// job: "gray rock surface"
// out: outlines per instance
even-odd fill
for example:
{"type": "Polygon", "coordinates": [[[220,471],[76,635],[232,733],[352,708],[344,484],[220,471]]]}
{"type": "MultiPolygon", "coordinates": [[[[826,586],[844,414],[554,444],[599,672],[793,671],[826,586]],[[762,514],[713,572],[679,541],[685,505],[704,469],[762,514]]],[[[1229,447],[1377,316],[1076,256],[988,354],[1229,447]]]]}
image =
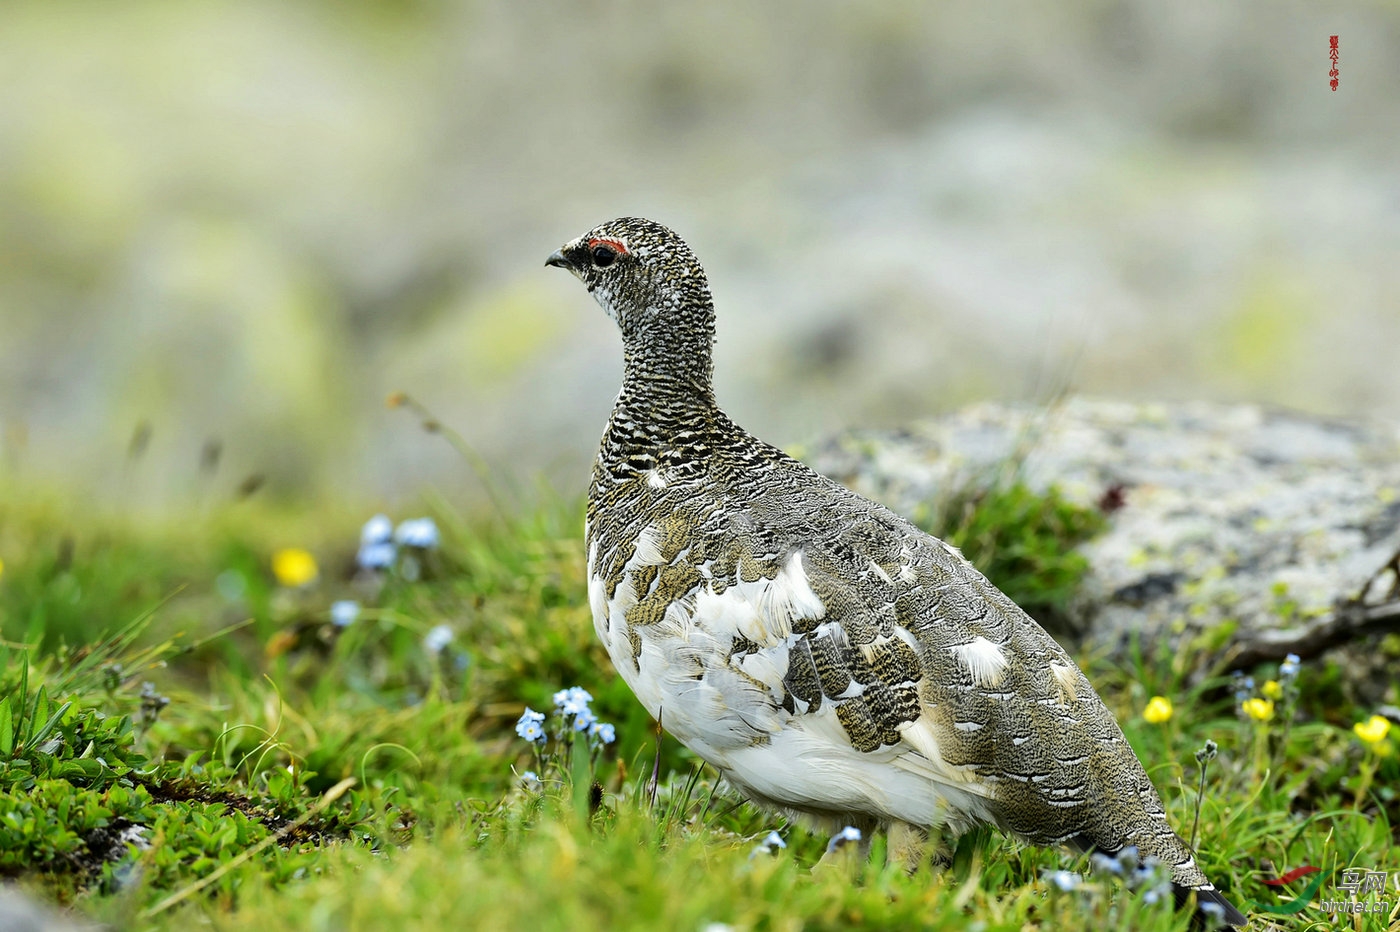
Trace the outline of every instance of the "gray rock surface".
{"type": "Polygon", "coordinates": [[[1083,547],[1091,569],[1070,618],[1090,645],[1121,653],[1136,632],[1144,646],[1202,650],[1194,635],[1237,622],[1229,641],[1190,660],[1195,669],[1279,659],[1291,651],[1308,656],[1346,645],[1356,661],[1372,665],[1380,694],[1395,680],[1393,659],[1379,658],[1371,634],[1400,629],[1400,425],[1350,423],[1250,405],[1140,404],[1075,399],[1047,409],[981,404],[899,433],[851,433],[825,442],[806,457],[815,467],[908,515],[967,483],[988,482],[999,470],[1012,469],[1034,489],[1056,484],[1068,497],[1109,511],[1109,528],[1083,547]]]}
{"type": "Polygon", "coordinates": [[[68,918],[52,911],[47,907],[32,899],[17,887],[0,883],[0,929],[4,932],[99,932],[106,927],[90,924],[76,924],[68,918]]]}

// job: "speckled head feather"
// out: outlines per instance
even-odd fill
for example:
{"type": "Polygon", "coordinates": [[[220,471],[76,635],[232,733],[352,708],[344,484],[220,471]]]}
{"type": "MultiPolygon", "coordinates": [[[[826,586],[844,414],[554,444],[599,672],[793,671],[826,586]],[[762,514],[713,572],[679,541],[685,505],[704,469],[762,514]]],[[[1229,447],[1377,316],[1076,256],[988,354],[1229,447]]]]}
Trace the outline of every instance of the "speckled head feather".
{"type": "Polygon", "coordinates": [[[562,247],[548,258],[547,264],[568,269],[580,279],[622,331],[625,349],[657,371],[681,368],[695,370],[694,362],[704,362],[697,375],[709,383],[711,348],[714,338],[714,311],[705,273],[690,247],[671,230],[655,222],[639,218],[622,218],[600,225],[562,247]]]}
{"type": "Polygon", "coordinates": [[[955,832],[990,822],[1029,841],[1113,853],[1133,849],[1168,866],[1179,896],[1217,905],[1232,926],[1245,920],[1214,888],[1170,825],[1155,789],[1112,715],[1069,655],[1040,626],[950,547],[893,513],[819,474],[735,425],[715,404],[710,377],[715,314],[703,271],[688,246],[660,224],[632,218],[605,223],[569,243],[546,260],[577,274],[623,331],[625,376],[592,472],[585,530],[589,600],[596,630],[619,673],[653,717],[751,799],[830,826],[885,827],[905,841],[939,826],[955,832]]]}

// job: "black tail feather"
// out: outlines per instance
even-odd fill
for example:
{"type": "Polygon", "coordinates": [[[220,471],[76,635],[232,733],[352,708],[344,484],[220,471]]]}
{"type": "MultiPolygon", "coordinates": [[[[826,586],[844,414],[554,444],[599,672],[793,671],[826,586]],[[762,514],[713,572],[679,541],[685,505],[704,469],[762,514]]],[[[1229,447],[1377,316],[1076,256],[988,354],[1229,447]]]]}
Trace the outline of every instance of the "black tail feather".
{"type": "Polygon", "coordinates": [[[1247,923],[1247,918],[1217,890],[1201,888],[1197,889],[1173,883],[1173,892],[1177,908],[1184,908],[1193,896],[1195,900],[1195,909],[1192,925],[1192,929],[1237,929],[1247,923]],[[1205,904],[1213,904],[1221,909],[1219,914],[1205,904]]]}

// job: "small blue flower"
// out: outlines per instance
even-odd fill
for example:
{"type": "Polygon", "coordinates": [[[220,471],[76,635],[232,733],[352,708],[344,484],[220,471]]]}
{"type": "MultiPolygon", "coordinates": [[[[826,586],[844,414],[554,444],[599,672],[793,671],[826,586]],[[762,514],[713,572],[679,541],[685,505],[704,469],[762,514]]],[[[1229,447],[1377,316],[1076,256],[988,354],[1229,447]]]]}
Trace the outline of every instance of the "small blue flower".
{"type": "Polygon", "coordinates": [[[588,691],[576,686],[558,691],[552,697],[556,709],[565,716],[577,715],[589,712],[589,708],[592,698],[588,691]]]}
{"type": "Polygon", "coordinates": [[[393,532],[393,524],[387,515],[377,514],[366,522],[362,529],[360,537],[361,545],[385,543],[391,539],[393,532]]]}
{"type": "Polygon", "coordinates": [[[1122,873],[1123,871],[1139,869],[1143,863],[1140,857],[1139,849],[1135,846],[1126,846],[1115,854],[1115,860],[1120,869],[1117,873],[1122,873]]]}
{"type": "Polygon", "coordinates": [[[429,631],[425,636],[423,640],[424,649],[430,654],[437,655],[452,642],[454,635],[453,629],[448,624],[439,624],[429,631]]]}
{"type": "Polygon", "coordinates": [[[774,855],[775,849],[779,850],[787,848],[786,844],[780,835],[775,831],[770,831],[763,841],[752,850],[749,855],[749,860],[752,860],[760,855],[774,855]]]}
{"type": "Polygon", "coordinates": [[[538,791],[541,786],[541,781],[537,773],[531,770],[528,770],[519,775],[523,786],[527,789],[533,791],[538,791]]]}
{"type": "Polygon", "coordinates": [[[1116,858],[1110,857],[1096,851],[1091,857],[1091,865],[1096,872],[1100,871],[1117,875],[1122,875],[1124,870],[1122,865],[1116,858]]]}
{"type": "Polygon", "coordinates": [[[575,716],[573,726],[576,731],[591,733],[591,728],[598,722],[593,712],[586,708],[575,716]]]}
{"type": "Polygon", "coordinates": [[[360,611],[360,604],[354,600],[340,600],[333,603],[330,610],[331,620],[335,627],[342,628],[349,627],[358,618],[360,611]]]}
{"type": "MultiPolygon", "coordinates": [[[[1279,676],[1283,679],[1292,679],[1296,677],[1300,668],[1300,657],[1296,654],[1290,653],[1286,657],[1279,670],[1279,676]]],[[[1217,904],[1208,904],[1211,905],[1219,905],[1217,904]]]]}
{"type": "Polygon", "coordinates": [[[1042,875],[1046,880],[1060,890],[1067,892],[1077,889],[1082,884],[1082,878],[1079,874],[1065,870],[1045,870],[1042,875]]]}
{"type": "Polygon", "coordinates": [[[852,826],[846,826],[834,835],[830,840],[827,847],[827,852],[830,853],[848,844],[859,842],[862,838],[862,834],[860,830],[852,826]]]}
{"type": "Polygon", "coordinates": [[[1135,888],[1149,886],[1160,891],[1170,892],[1170,880],[1165,875],[1165,871],[1161,862],[1153,857],[1147,857],[1133,869],[1128,879],[1130,887],[1135,888]]]}
{"type": "Polygon", "coordinates": [[[1224,908],[1220,903],[1208,901],[1198,903],[1198,911],[1209,920],[1208,927],[1213,927],[1223,923],[1225,914],[1224,908]]]}
{"type": "Polygon", "coordinates": [[[394,533],[395,540],[401,545],[426,549],[436,547],[440,539],[439,531],[431,517],[406,520],[400,523],[394,533]]]}
{"type": "Polygon", "coordinates": [[[396,555],[396,548],[392,542],[372,542],[370,543],[362,543],[357,553],[357,564],[363,568],[370,569],[384,569],[393,565],[396,555]]]}
{"type": "Polygon", "coordinates": [[[541,713],[526,707],[516,724],[515,729],[518,735],[528,741],[542,743],[546,740],[546,735],[542,726],[545,716],[541,713]]]}
{"type": "Polygon", "coordinates": [[[612,744],[615,740],[615,729],[613,725],[608,723],[595,722],[590,726],[589,733],[590,737],[597,738],[603,745],[612,744]]]}

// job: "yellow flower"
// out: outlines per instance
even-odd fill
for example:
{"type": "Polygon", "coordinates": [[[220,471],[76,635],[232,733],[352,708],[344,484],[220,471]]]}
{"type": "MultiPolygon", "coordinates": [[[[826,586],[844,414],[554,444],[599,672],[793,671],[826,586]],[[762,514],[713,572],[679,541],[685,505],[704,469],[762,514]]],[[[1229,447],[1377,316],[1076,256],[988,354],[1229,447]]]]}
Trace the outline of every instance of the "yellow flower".
{"type": "Polygon", "coordinates": [[[1274,713],[1274,704],[1272,700],[1254,697],[1246,700],[1242,703],[1242,708],[1246,715],[1254,720],[1262,722],[1271,720],[1274,713]]]}
{"type": "Polygon", "coordinates": [[[1173,716],[1173,707],[1170,699],[1162,696],[1154,696],[1148,702],[1143,712],[1143,717],[1148,723],[1159,724],[1167,721],[1173,716]]]}
{"type": "Polygon", "coordinates": [[[1283,694],[1282,688],[1278,681],[1272,679],[1265,682],[1262,687],[1263,694],[1270,699],[1275,700],[1281,699],[1283,694]]]}
{"type": "Polygon", "coordinates": [[[272,572],[281,585],[291,588],[296,588],[307,585],[316,579],[319,573],[318,567],[314,557],[306,550],[298,548],[285,548],[275,552],[272,557],[272,572]]]}
{"type": "Polygon", "coordinates": [[[1369,720],[1363,723],[1357,723],[1352,727],[1355,734],[1364,742],[1374,747],[1384,740],[1390,728],[1390,721],[1382,715],[1372,715],[1369,720]]]}

